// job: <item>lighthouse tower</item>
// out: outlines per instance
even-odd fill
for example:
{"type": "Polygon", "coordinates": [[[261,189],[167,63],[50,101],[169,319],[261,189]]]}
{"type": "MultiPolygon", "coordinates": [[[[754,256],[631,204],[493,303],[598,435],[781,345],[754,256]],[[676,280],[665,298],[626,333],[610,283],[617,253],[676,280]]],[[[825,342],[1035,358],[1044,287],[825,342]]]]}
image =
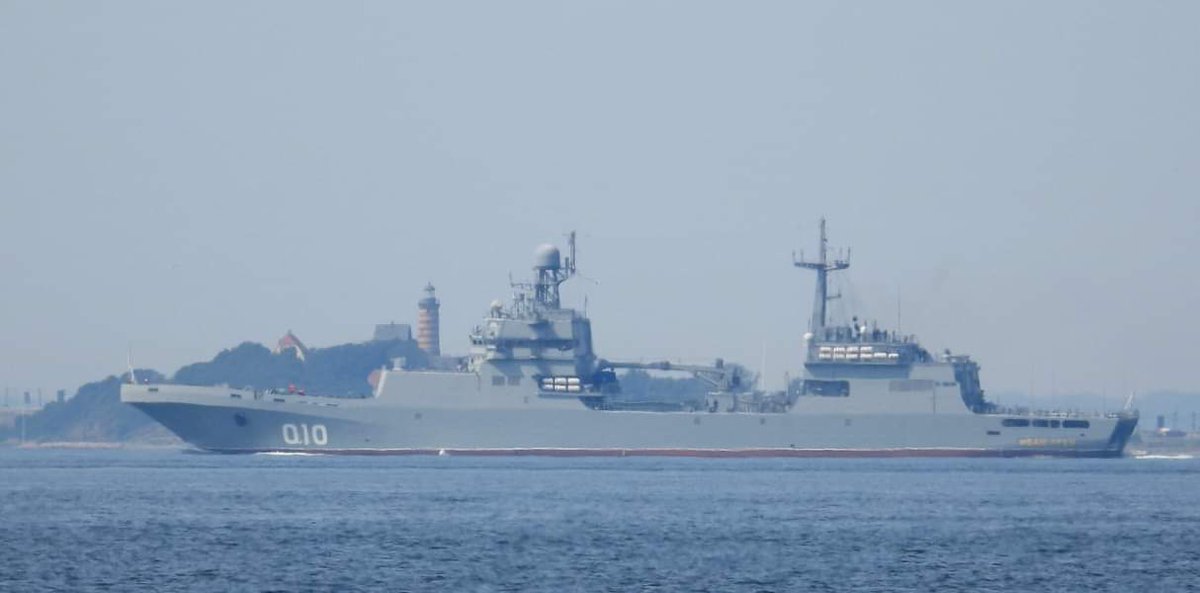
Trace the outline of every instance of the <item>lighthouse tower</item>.
{"type": "Polygon", "coordinates": [[[440,304],[435,295],[435,287],[430,283],[424,288],[425,296],[418,303],[417,335],[418,347],[431,356],[440,356],[439,310],[440,304]]]}

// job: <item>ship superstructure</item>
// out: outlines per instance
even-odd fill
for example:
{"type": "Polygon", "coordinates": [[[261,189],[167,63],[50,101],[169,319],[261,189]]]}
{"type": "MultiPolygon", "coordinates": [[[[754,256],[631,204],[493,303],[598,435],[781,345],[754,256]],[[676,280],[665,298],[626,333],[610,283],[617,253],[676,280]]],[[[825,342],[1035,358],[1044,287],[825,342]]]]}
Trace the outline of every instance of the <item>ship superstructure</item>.
{"type": "Polygon", "coordinates": [[[798,259],[794,263],[795,267],[812,270],[816,273],[816,286],[809,332],[805,334],[805,377],[798,395],[804,396],[849,397],[853,383],[854,392],[880,392],[929,395],[931,412],[937,403],[939,388],[953,387],[958,394],[966,411],[982,415],[996,411],[996,406],[986,401],[979,377],[979,365],[966,355],[953,355],[948,350],[937,356],[927,351],[914,336],[869,325],[855,317],[844,323],[831,325],[828,321],[828,303],[841,295],[830,295],[828,286],[830,274],[850,267],[849,254],[830,256],[825,219],[820,222],[818,255],[815,260],[798,259]]]}
{"type": "MultiPolygon", "coordinates": [[[[1137,420],[1136,413],[1101,415],[1002,413],[984,399],[978,365],[964,355],[931,355],[913,338],[858,323],[827,325],[828,275],[848,267],[848,258],[828,256],[823,221],[817,260],[797,260],[796,266],[817,271],[817,287],[800,388],[778,393],[754,392],[741,379],[736,366],[717,361],[713,366],[608,361],[595,355],[590,321],[583,312],[563,306],[559,287],[576,274],[575,236],[569,235],[567,257],[551,244],[535,250],[532,281],[514,284],[510,303],[493,302],[483,320],[470,334],[470,353],[456,364],[416,370],[399,365],[381,371],[375,392],[366,398],[337,398],[258,390],[162,384],[122,386],[122,400],[141,408],[195,447],[220,452],[313,451],[336,453],[385,453],[756,456],[1031,455],[1119,456],[1137,420]],[[696,402],[632,402],[621,396],[617,370],[632,368],[690,372],[713,387],[707,398],[696,402]]],[[[423,301],[422,309],[436,313],[436,304],[423,301]]]]}
{"type": "Polygon", "coordinates": [[[560,286],[576,274],[575,235],[571,233],[568,240],[569,254],[564,260],[556,246],[545,244],[538,247],[534,253],[533,281],[525,283],[513,283],[514,294],[509,306],[494,300],[482,325],[475,328],[470,335],[469,371],[478,374],[496,388],[516,388],[523,393],[532,386],[540,398],[558,398],[578,403],[616,389],[615,376],[602,372],[593,350],[590,320],[578,311],[561,306],[560,286]]]}

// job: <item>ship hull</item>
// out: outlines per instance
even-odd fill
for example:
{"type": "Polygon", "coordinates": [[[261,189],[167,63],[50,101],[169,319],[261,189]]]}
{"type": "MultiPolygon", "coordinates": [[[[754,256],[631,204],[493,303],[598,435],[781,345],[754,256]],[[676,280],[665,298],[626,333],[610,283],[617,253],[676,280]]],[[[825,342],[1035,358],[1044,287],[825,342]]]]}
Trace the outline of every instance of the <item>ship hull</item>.
{"type": "Polygon", "coordinates": [[[257,398],[253,392],[213,388],[173,386],[125,386],[121,398],[142,410],[193,446],[209,451],[229,453],[284,452],[372,455],[458,455],[777,457],[1016,457],[1021,456],[1120,457],[1137,417],[1095,417],[1085,429],[1003,427],[1004,415],[978,414],[883,414],[647,412],[601,411],[582,408],[524,409],[464,409],[392,405],[377,398],[351,399],[269,395],[257,398]]]}
{"type": "Polygon", "coordinates": [[[1026,457],[1115,458],[1123,456],[1121,451],[1101,450],[1022,449],[1018,450],[980,449],[926,449],[916,448],[894,449],[564,449],[542,448],[480,449],[477,448],[397,449],[278,448],[250,449],[205,448],[207,452],[223,454],[298,453],[329,455],[380,456],[558,457],[685,457],[708,458],[1003,458],[1026,457]]]}

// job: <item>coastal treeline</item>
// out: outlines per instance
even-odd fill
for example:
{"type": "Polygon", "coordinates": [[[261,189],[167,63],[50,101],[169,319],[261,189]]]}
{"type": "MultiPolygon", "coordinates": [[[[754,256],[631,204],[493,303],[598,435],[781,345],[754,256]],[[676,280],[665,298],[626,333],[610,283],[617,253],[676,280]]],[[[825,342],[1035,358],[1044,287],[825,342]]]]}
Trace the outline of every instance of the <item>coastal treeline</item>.
{"type": "Polygon", "coordinates": [[[403,359],[408,367],[421,368],[427,365],[427,355],[412,341],[393,340],[348,344],[308,351],[302,360],[292,349],[276,354],[259,343],[247,342],[218,354],[210,361],[187,365],[178,370],[171,380],[176,383],[191,385],[227,385],[240,388],[265,389],[285,389],[293,387],[312,393],[341,396],[361,396],[369,394],[371,389],[368,379],[371,372],[390,364],[394,359],[403,359]]]}

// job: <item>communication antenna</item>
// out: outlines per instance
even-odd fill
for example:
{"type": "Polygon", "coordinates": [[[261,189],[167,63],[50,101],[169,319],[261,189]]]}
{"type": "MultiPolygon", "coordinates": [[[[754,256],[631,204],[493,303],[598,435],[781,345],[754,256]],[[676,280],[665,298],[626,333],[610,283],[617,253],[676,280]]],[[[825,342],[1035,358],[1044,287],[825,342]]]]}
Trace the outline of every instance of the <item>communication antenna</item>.
{"type": "Polygon", "coordinates": [[[567,234],[568,242],[569,255],[566,259],[565,265],[564,267],[568,277],[575,275],[576,271],[576,263],[577,259],[576,250],[576,232],[572,231],[567,234]]]}
{"type": "Polygon", "coordinates": [[[572,231],[565,235],[568,239],[568,248],[569,254],[564,263],[564,268],[568,273],[568,277],[577,277],[598,286],[601,285],[599,281],[593,278],[578,273],[577,268],[576,241],[576,232],[572,231]]]}
{"type": "Polygon", "coordinates": [[[127,354],[127,365],[131,384],[138,384],[135,373],[132,361],[132,347],[130,344],[127,354]]]}

